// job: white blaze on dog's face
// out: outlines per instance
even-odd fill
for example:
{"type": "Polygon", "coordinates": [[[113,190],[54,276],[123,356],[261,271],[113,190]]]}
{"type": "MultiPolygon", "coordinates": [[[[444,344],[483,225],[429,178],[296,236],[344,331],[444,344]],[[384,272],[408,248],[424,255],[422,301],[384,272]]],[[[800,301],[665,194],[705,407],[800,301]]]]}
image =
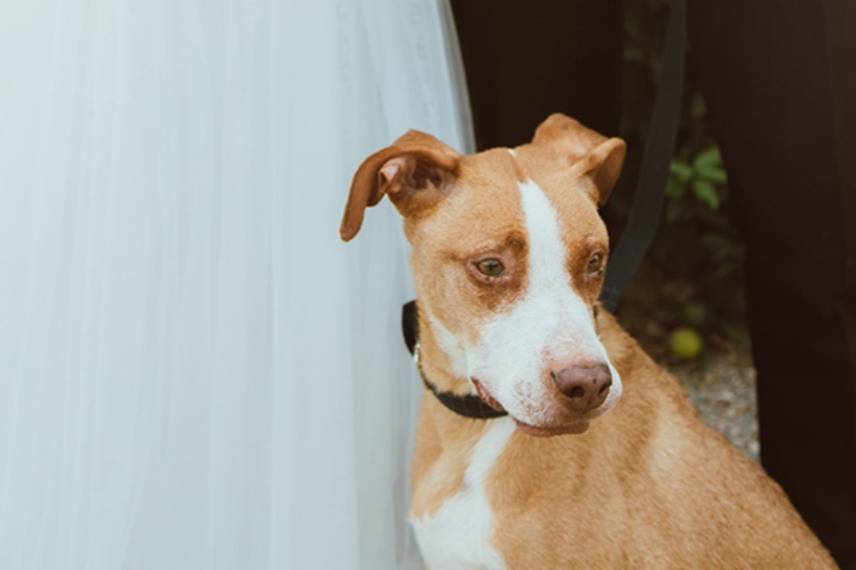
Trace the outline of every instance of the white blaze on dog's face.
{"type": "MultiPolygon", "coordinates": [[[[603,263],[608,245],[603,224],[575,224],[573,220],[560,220],[559,212],[545,192],[535,181],[529,179],[517,185],[523,215],[527,247],[525,271],[525,287],[520,295],[483,319],[475,334],[462,341],[467,357],[469,377],[476,380],[516,419],[530,426],[559,428],[570,421],[573,425],[599,415],[613,406],[621,392],[620,377],[610,363],[605,349],[598,337],[594,317],[594,305],[603,277],[603,263]],[[558,393],[553,376],[555,371],[579,364],[596,365],[601,363],[608,366],[612,382],[605,401],[594,409],[578,414],[566,410],[564,394],[558,393]]],[[[576,207],[585,210],[585,203],[576,207]]]]}
{"type": "MultiPolygon", "coordinates": [[[[624,142],[605,138],[566,117],[554,114],[539,127],[532,143],[513,150],[495,149],[470,156],[460,156],[434,139],[419,139],[418,148],[400,145],[387,156],[377,152],[370,168],[379,187],[365,192],[369,206],[387,192],[405,218],[405,232],[413,247],[412,264],[420,309],[453,374],[470,384],[485,401],[504,409],[526,430],[538,436],[583,431],[590,420],[610,409],[621,395],[621,381],[597,335],[596,304],[603,282],[608,245],[607,233],[597,211],[616,181],[624,154],[624,142]]],[[[343,237],[348,237],[348,221],[354,217],[353,192],[343,224],[343,237]]]]}

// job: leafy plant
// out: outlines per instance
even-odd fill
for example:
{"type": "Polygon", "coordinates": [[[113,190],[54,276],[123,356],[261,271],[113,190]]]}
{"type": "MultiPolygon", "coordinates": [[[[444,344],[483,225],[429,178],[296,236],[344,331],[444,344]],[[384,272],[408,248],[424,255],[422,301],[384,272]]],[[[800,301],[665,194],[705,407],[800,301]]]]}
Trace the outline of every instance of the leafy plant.
{"type": "MultiPolygon", "coordinates": [[[[671,164],[662,221],[647,261],[647,273],[656,277],[643,284],[647,291],[638,291],[643,285],[635,282],[627,296],[655,296],[648,318],[656,319],[664,332],[686,326],[693,328],[709,339],[727,338],[733,343],[747,343],[743,265],[745,254],[740,236],[728,214],[730,206],[727,175],[720,152],[712,135],[707,108],[693,74],[693,66],[690,58],[685,82],[683,111],[675,155],[671,164]],[[702,314],[704,319],[692,318],[702,314]]],[[[642,0],[625,4],[623,112],[622,136],[628,141],[630,151],[624,175],[605,216],[614,235],[626,220],[644,149],[644,142],[660,76],[662,47],[669,10],[668,0],[642,0]]],[[[718,343],[704,342],[705,346],[714,346],[718,343]]]]}
{"type": "Polygon", "coordinates": [[[724,189],[727,179],[725,171],[722,165],[720,153],[716,146],[711,145],[698,153],[689,161],[674,159],[670,165],[670,176],[666,190],[666,196],[672,200],[678,200],[682,198],[688,188],[696,199],[707,205],[712,212],[718,210],[721,204],[720,194],[724,189]],[[724,188],[720,192],[717,188],[724,188]]]}

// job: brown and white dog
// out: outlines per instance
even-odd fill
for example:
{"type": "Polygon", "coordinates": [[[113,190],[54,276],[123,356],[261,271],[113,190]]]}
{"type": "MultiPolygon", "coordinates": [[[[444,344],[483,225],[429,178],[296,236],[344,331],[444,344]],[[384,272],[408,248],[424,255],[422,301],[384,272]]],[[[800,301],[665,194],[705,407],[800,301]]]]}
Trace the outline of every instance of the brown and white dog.
{"type": "Polygon", "coordinates": [[[622,140],[605,137],[558,113],[539,126],[531,144],[463,156],[427,134],[411,131],[365,160],[354,177],[341,228],[342,239],[350,241],[360,229],[365,209],[388,195],[404,218],[404,230],[412,248],[412,265],[419,304],[420,362],[425,375],[440,389],[460,394],[476,394],[489,405],[508,411],[507,417],[480,421],[456,415],[431,396],[423,398],[413,469],[412,522],[425,560],[431,569],[676,568],[835,568],[834,562],[788,501],[780,488],[757,466],[702,423],[675,379],[650,359],[597,302],[603,281],[608,245],[606,230],[597,211],[617,181],[626,148],[622,140]]]}

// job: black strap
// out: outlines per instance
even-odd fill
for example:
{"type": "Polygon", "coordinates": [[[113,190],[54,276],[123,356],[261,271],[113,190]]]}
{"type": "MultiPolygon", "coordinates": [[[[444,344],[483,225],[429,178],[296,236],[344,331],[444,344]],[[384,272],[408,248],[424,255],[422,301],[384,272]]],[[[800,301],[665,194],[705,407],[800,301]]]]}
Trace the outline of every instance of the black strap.
{"type": "Polygon", "coordinates": [[[686,0],[672,0],[664,51],[660,89],[656,99],[645,146],[645,153],[630,215],[627,225],[610,257],[601,303],[609,310],[614,312],[622,294],[641,263],[652,242],[657,230],[672,157],[681,116],[686,39],[686,0]]]}
{"type": "Polygon", "coordinates": [[[402,330],[405,343],[410,354],[415,356],[416,345],[418,341],[418,317],[415,300],[411,300],[403,305],[402,310],[402,330]]]}
{"type": "MultiPolygon", "coordinates": [[[[471,394],[463,396],[440,390],[431,382],[427,378],[422,369],[421,365],[417,364],[420,375],[426,388],[448,409],[462,416],[478,419],[488,419],[500,417],[507,415],[506,411],[499,411],[489,406],[477,395],[471,394]]],[[[403,305],[402,310],[402,329],[405,343],[410,353],[415,356],[418,339],[418,317],[415,299],[403,305]]]]}

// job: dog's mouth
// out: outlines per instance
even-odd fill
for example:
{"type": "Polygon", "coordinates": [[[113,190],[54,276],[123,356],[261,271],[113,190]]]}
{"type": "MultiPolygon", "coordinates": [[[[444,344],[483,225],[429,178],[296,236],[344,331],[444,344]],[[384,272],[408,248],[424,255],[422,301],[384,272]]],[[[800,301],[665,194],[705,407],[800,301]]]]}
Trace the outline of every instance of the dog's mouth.
{"type": "Polygon", "coordinates": [[[476,378],[470,378],[480,399],[486,404],[495,410],[501,412],[506,411],[503,407],[490,393],[476,378]]]}
{"type": "MultiPolygon", "coordinates": [[[[512,416],[512,418],[519,429],[531,436],[542,437],[549,437],[568,434],[580,434],[586,432],[589,426],[589,422],[583,420],[571,424],[554,426],[534,426],[521,421],[512,416]]],[[[480,399],[490,407],[500,412],[505,412],[504,408],[480,382],[475,378],[470,378],[480,399]]]]}

